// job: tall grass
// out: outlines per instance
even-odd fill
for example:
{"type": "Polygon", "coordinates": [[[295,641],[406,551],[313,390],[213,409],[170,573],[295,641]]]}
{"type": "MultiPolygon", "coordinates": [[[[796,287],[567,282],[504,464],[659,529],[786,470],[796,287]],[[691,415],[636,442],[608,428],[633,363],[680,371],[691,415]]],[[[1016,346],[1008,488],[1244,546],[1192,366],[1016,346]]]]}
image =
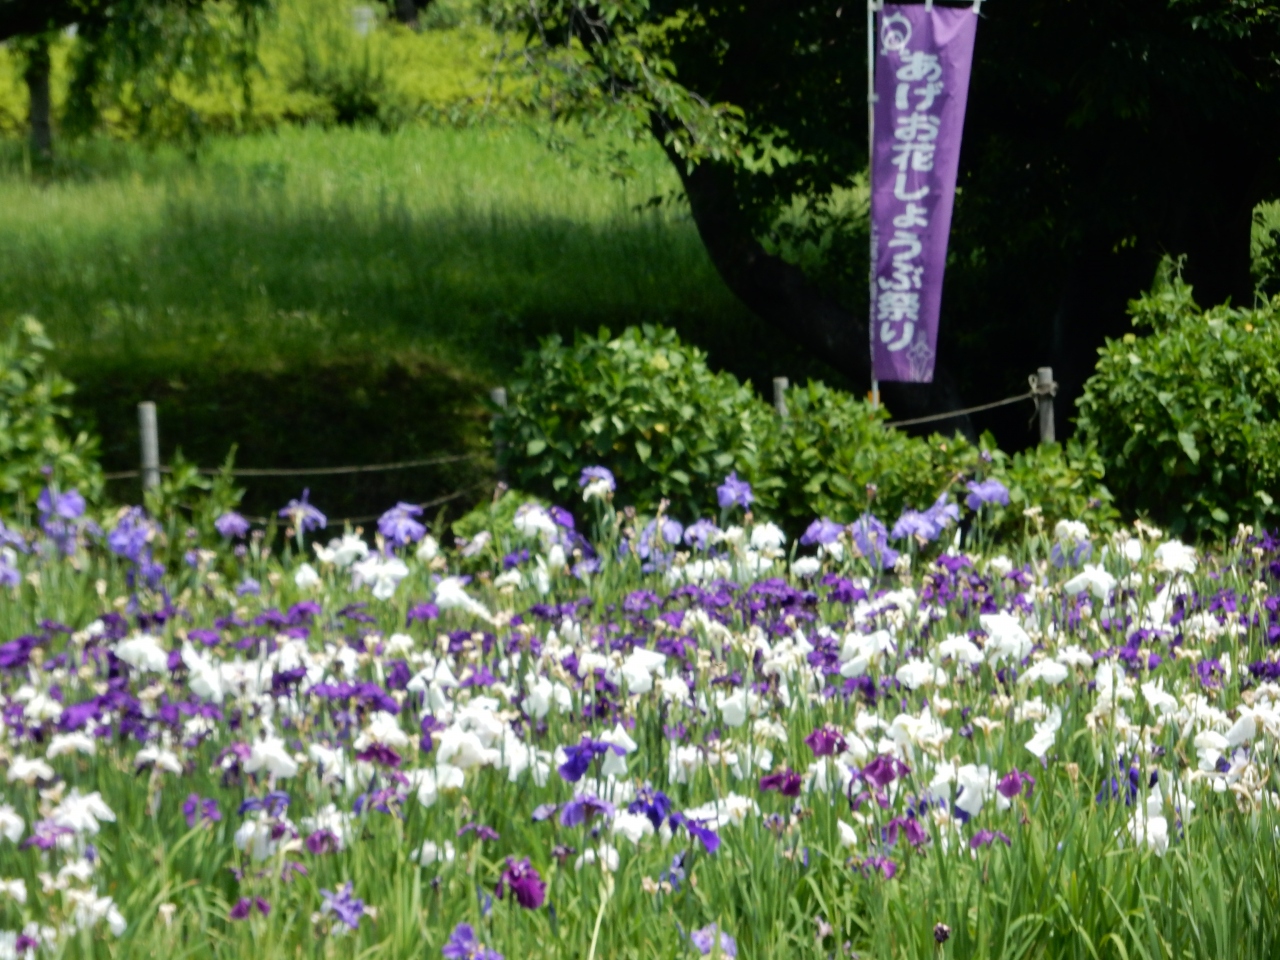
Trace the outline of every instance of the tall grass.
{"type": "MultiPolygon", "coordinates": [[[[569,154],[551,149],[542,133],[527,126],[461,129],[412,127],[390,134],[358,129],[283,128],[278,133],[208,140],[194,162],[176,151],[100,141],[64,148],[55,180],[41,182],[26,175],[18,142],[0,143],[0,321],[29,311],[43,320],[61,349],[56,363],[82,386],[80,408],[103,435],[108,468],[128,468],[136,458],[131,404],[159,392],[165,457],[176,443],[204,464],[219,460],[235,441],[246,465],[311,465],[423,455],[422,438],[405,441],[409,423],[440,435],[442,445],[488,443],[478,399],[543,335],[647,322],[667,323],[710,352],[713,362],[763,383],[777,373],[797,377],[825,371],[783,338],[766,330],[728,292],[710,264],[688,215],[678,203],[648,204],[650,198],[674,196],[678,184],[665,158],[653,147],[631,150],[629,179],[611,177],[605,159],[619,144],[600,142],[569,154]],[[390,362],[449,376],[456,399],[471,411],[462,427],[441,422],[463,414],[384,385],[377,374],[335,376],[362,417],[344,418],[337,400],[303,437],[293,430],[303,404],[334,363],[383,371],[390,362]]],[[[340,513],[368,513],[386,506],[342,480],[323,492],[340,513]]],[[[265,510],[254,491],[278,498],[284,490],[253,485],[250,507],[265,510]]]]}

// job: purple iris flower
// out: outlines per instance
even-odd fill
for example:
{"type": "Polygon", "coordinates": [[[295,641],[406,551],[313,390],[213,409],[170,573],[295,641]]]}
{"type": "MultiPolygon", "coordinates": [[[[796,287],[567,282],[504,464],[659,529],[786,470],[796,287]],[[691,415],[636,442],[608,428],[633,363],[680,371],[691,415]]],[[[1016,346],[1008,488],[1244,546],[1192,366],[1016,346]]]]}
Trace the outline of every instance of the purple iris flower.
{"type": "Polygon", "coordinates": [[[551,818],[555,813],[559,806],[554,803],[545,803],[536,806],[532,812],[531,816],[532,822],[542,822],[551,818]]]}
{"type": "Polygon", "coordinates": [[[291,521],[299,532],[304,533],[318,529],[324,529],[327,525],[327,518],[322,512],[309,503],[309,487],[303,490],[301,498],[290,500],[288,504],[278,511],[278,516],[291,521]]]}
{"type": "Polygon", "coordinates": [[[800,539],[800,544],[806,546],[818,544],[830,544],[837,540],[845,528],[824,516],[811,522],[800,539]]]}
{"type": "Polygon", "coordinates": [[[735,470],[725,478],[723,483],[717,489],[718,502],[721,508],[726,510],[736,506],[748,507],[754,500],[754,496],[751,486],[747,481],[739,479],[735,470]]]}
{"type": "Polygon", "coordinates": [[[1011,846],[1011,840],[1008,835],[1000,831],[993,831],[984,829],[976,832],[969,842],[970,848],[974,850],[988,846],[998,839],[1007,846],[1011,846]]]}
{"type": "Polygon", "coordinates": [[[663,821],[670,814],[672,805],[670,800],[662,791],[653,789],[650,785],[646,784],[637,794],[636,798],[628,807],[628,812],[634,814],[642,814],[648,818],[656,830],[660,828],[663,821]]]}
{"type": "Polygon", "coordinates": [[[566,530],[571,531],[575,530],[575,522],[571,513],[563,507],[557,505],[553,505],[547,508],[547,512],[555,524],[566,530]]]}
{"type": "Polygon", "coordinates": [[[538,871],[531,864],[528,858],[517,860],[511,857],[506,857],[506,867],[497,883],[496,892],[499,899],[503,899],[508,888],[519,905],[526,909],[538,909],[545,900],[545,885],[538,871]]]}
{"type": "Polygon", "coordinates": [[[686,528],[683,535],[684,543],[699,550],[706,550],[720,531],[716,524],[710,520],[704,518],[698,520],[686,528]]]}
{"type": "Polygon", "coordinates": [[[970,509],[976,511],[985,504],[992,504],[1006,506],[1010,503],[1009,491],[1000,481],[993,478],[982,481],[971,481],[966,484],[969,494],[965,502],[970,509]]]}
{"type": "Polygon", "coordinates": [[[997,787],[998,792],[1008,799],[1012,799],[1022,792],[1024,788],[1029,796],[1036,782],[1034,777],[1015,768],[999,781],[997,787]]]}
{"type": "Polygon", "coordinates": [[[425,526],[414,518],[422,515],[424,509],[414,504],[400,502],[386,512],[378,519],[378,531],[390,547],[403,547],[422,539],[426,532],[425,526]]]}
{"type": "Polygon", "coordinates": [[[36,823],[31,834],[20,843],[23,848],[34,846],[42,850],[52,849],[59,841],[61,837],[74,835],[75,831],[69,827],[59,825],[50,820],[41,820],[36,823]]]}
{"type": "Polygon", "coordinates": [[[794,797],[799,796],[802,782],[800,775],[788,768],[784,770],[760,777],[759,786],[762,791],[778,790],[783,796],[794,797]]]}
{"type": "Polygon", "coordinates": [[[442,950],[442,956],[447,960],[503,960],[503,955],[481,944],[476,937],[474,930],[469,924],[459,923],[451,933],[442,950]]]}
{"type": "Polygon", "coordinates": [[[250,528],[249,521],[237,512],[229,511],[219,516],[214,522],[215,528],[220,535],[228,540],[245,537],[250,528]]]}
{"type": "Polygon", "coordinates": [[[713,854],[717,851],[721,841],[717,833],[710,828],[705,826],[699,821],[690,818],[679,812],[672,812],[668,821],[673,830],[683,827],[689,832],[690,836],[699,840],[707,852],[713,854]]]}
{"type": "Polygon", "coordinates": [[[107,546],[110,551],[136,564],[142,562],[150,539],[153,535],[154,529],[141,507],[133,507],[127,510],[107,537],[107,546]]]}
{"type": "Polygon", "coordinates": [[[847,748],[847,744],[841,733],[829,724],[815,729],[809,735],[804,738],[804,743],[810,747],[816,756],[829,756],[844,752],[847,748]]]}
{"type": "Polygon", "coordinates": [[[719,929],[718,925],[713,924],[690,933],[690,940],[694,947],[704,956],[710,955],[716,943],[718,934],[719,951],[722,956],[735,958],[737,954],[737,947],[735,939],[728,933],[719,929]]]}
{"type": "Polygon", "coordinates": [[[0,547],[9,546],[22,553],[26,553],[28,550],[27,544],[23,536],[18,532],[10,529],[0,520],[0,547]]]}
{"type": "Polygon", "coordinates": [[[247,575],[235,589],[237,596],[258,595],[261,593],[261,587],[259,581],[247,575]]]}
{"type": "Polygon", "coordinates": [[[884,569],[892,568],[898,558],[899,552],[888,546],[888,532],[884,524],[872,514],[865,513],[849,527],[854,542],[861,554],[884,569]]]}
{"type": "Polygon", "coordinates": [[[565,804],[560,813],[559,821],[562,826],[571,827],[587,823],[597,814],[610,818],[614,816],[616,810],[614,805],[591,794],[583,794],[574,797],[571,801],[565,804]]]}
{"type": "Polygon", "coordinates": [[[474,831],[479,839],[490,841],[496,841],[500,839],[500,834],[492,828],[486,825],[470,822],[465,824],[458,830],[456,835],[460,837],[470,832],[474,831]]]}
{"type": "Polygon", "coordinates": [[[926,514],[912,509],[905,509],[894,525],[890,533],[891,538],[897,540],[918,537],[925,541],[930,542],[937,538],[941,530],[926,514]]]}
{"type": "Polygon", "coordinates": [[[610,750],[620,755],[625,755],[625,748],[596,740],[584,736],[583,740],[578,744],[564,748],[567,760],[557,769],[564,780],[577,783],[586,773],[592,760],[610,750]]]}
{"type": "Polygon", "coordinates": [[[352,929],[358,929],[360,919],[366,907],[363,901],[353,896],[353,883],[349,881],[337,892],[321,889],[321,894],[324,901],[322,912],[333,912],[338,920],[352,929]]]}
{"type": "Polygon", "coordinates": [[[896,758],[879,754],[861,770],[861,777],[877,789],[882,789],[898,777],[904,776],[911,771],[906,764],[896,758]]]}
{"type": "Polygon", "coordinates": [[[11,564],[3,554],[0,554],[0,587],[5,587],[14,588],[20,585],[22,578],[21,572],[16,567],[11,564]]]}
{"type": "Polygon", "coordinates": [[[76,520],[84,514],[86,503],[84,497],[75,489],[60,494],[51,488],[46,486],[39,496],[37,502],[37,508],[43,518],[53,516],[66,520],[76,520]]]}
{"type": "Polygon", "coordinates": [[[613,474],[607,467],[597,465],[584,468],[581,472],[578,485],[583,488],[596,481],[605,481],[608,487],[609,493],[616,492],[616,482],[613,474]]]}
{"type": "Polygon", "coordinates": [[[313,855],[320,855],[338,852],[341,848],[340,838],[333,832],[326,829],[320,829],[308,835],[304,842],[306,849],[313,855]]]}
{"type": "Polygon", "coordinates": [[[260,914],[264,916],[268,915],[270,911],[270,906],[267,901],[259,897],[250,898],[245,897],[239,899],[229,913],[229,919],[236,921],[247,919],[252,909],[257,909],[260,914]]]}
{"type": "Polygon", "coordinates": [[[201,798],[197,793],[191,793],[183,804],[182,810],[189,828],[195,828],[197,821],[219,822],[223,817],[214,798],[201,798]]]}

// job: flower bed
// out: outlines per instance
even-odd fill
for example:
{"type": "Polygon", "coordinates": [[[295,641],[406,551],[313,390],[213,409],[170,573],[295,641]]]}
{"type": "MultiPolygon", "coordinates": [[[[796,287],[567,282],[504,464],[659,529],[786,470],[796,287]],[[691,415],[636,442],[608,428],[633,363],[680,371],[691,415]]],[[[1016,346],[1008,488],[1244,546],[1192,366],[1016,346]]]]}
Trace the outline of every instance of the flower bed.
{"type": "Polygon", "coordinates": [[[720,487],[721,516],[690,523],[615,509],[613,476],[586,469],[573,510],[532,504],[444,549],[408,503],[386,512],[373,535],[334,531],[304,495],[263,529],[227,512],[202,531],[134,509],[91,520],[79,495],[47,490],[31,528],[0,527],[4,794],[0,815],[0,954],[479,957],[872,956],[1268,956],[1276,951],[1280,895],[1274,756],[1277,734],[1280,542],[1245,529],[1219,553],[1207,557],[1143,524],[1105,538],[1070,520],[1042,530],[1032,509],[1021,543],[986,543],[981,513],[1002,503],[999,485],[975,484],[964,507],[944,500],[885,524],[868,513],[849,526],[818,518],[797,542],[751,513],[752,490],[735,476],[720,487]]]}

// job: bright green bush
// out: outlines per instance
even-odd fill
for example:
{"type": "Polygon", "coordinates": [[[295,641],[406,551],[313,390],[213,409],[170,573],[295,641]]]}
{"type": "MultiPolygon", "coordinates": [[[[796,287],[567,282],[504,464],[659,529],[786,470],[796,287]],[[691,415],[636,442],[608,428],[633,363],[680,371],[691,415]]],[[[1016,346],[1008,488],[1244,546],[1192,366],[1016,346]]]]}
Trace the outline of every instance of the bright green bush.
{"type": "Polygon", "coordinates": [[[1022,531],[1025,507],[1038,506],[1044,521],[1081,518],[1097,529],[1109,527],[1116,518],[1097,453],[1082,444],[1044,446],[1011,456],[999,451],[987,435],[976,446],[959,436],[918,438],[884,426],[885,414],[850,394],[813,382],[790,392],[788,417],[780,423],[770,406],[728,374],[711,373],[700,350],[684,346],[670,330],[630,328],[619,337],[582,337],[570,348],[553,338],[528,359],[500,428],[508,445],[508,464],[515,484],[564,501],[583,466],[600,463],[614,471],[620,488],[619,501],[652,512],[663,497],[671,501],[671,514],[685,519],[716,512],[715,488],[731,469],[754,485],[757,510],[797,532],[818,515],[849,523],[867,509],[890,522],[905,508],[926,509],[944,491],[963,502],[968,481],[994,477],[1010,488],[1010,506],[986,509],[985,529],[998,532],[1022,531]]]}
{"type": "Polygon", "coordinates": [[[949,439],[936,435],[926,441],[883,426],[887,413],[848,393],[811,381],[807,386],[794,389],[788,393],[788,417],[781,429],[775,456],[775,469],[782,482],[780,512],[801,522],[821,515],[847,524],[867,509],[891,519],[905,507],[926,508],[965,470],[964,463],[977,460],[977,450],[960,436],[949,439]]]}
{"type": "Polygon", "coordinates": [[[68,380],[46,369],[46,353],[53,348],[40,323],[31,317],[20,318],[0,343],[0,504],[9,512],[34,503],[41,489],[51,482],[63,489],[78,488],[89,500],[101,494],[102,474],[97,461],[97,441],[82,431],[72,435],[69,424],[70,411],[64,402],[76,389],[68,380]]]}
{"type": "Polygon", "coordinates": [[[648,507],[668,498],[675,515],[691,517],[717,510],[715,488],[731,470],[752,483],[761,506],[772,506],[777,485],[767,466],[776,430],[770,409],[732,375],[709,370],[704,352],[681,343],[674,331],[646,326],[628,329],[615,339],[603,328],[597,337],[579,336],[571,347],[552,336],[527,357],[513,390],[510,409],[498,426],[508,446],[511,478],[518,487],[564,499],[585,465],[605,464],[614,472],[626,502],[648,507]]]}
{"type": "Polygon", "coordinates": [[[1171,262],[1164,263],[1152,291],[1130,304],[1135,328],[1149,330],[1149,336],[1128,335],[1105,343],[1095,372],[1079,402],[1081,431],[1097,448],[1106,465],[1108,479],[1121,505],[1167,523],[1175,533],[1222,534],[1241,516],[1270,524],[1280,513],[1280,399],[1280,298],[1252,310],[1219,306],[1202,311],[1171,262]]]}

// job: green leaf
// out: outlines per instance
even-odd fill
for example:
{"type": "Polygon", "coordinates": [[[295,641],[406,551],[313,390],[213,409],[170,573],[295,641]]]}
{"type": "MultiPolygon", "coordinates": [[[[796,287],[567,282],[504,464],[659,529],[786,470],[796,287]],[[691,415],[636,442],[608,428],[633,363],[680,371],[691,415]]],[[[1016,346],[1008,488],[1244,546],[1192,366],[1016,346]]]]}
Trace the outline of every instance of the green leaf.
{"type": "Polygon", "coordinates": [[[637,439],[635,442],[635,448],[639,457],[642,462],[647,462],[650,458],[652,452],[651,445],[643,439],[637,439]]]}
{"type": "Polygon", "coordinates": [[[1193,434],[1187,431],[1179,431],[1177,435],[1179,443],[1186,454],[1193,464],[1198,464],[1200,457],[1200,453],[1197,447],[1195,438],[1193,434]]]}
{"type": "Polygon", "coordinates": [[[532,439],[526,445],[526,454],[531,457],[539,456],[547,447],[547,442],[542,439],[532,439]]]}

